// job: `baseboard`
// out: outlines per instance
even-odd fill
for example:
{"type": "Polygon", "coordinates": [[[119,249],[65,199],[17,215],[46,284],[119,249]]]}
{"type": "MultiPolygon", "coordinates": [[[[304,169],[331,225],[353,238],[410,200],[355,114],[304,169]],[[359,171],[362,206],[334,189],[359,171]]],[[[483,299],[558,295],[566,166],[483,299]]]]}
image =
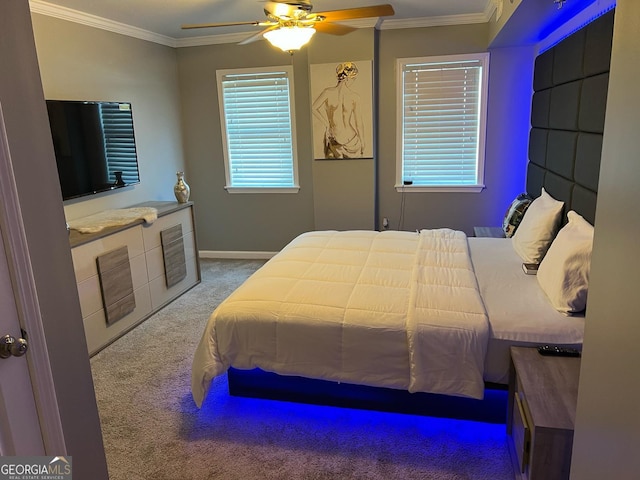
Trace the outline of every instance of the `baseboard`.
{"type": "Polygon", "coordinates": [[[267,260],[273,257],[278,252],[267,252],[245,251],[207,251],[199,250],[199,258],[220,259],[239,259],[248,260],[263,259],[267,260]]]}

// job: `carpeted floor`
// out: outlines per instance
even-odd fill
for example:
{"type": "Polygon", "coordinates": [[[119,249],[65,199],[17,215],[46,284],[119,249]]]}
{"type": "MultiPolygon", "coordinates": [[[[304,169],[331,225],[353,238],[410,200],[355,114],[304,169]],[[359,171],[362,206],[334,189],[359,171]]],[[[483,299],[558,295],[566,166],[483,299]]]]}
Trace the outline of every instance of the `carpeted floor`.
{"type": "Polygon", "coordinates": [[[505,425],[306,405],[283,402],[230,397],[227,392],[226,376],[217,379],[202,409],[197,410],[190,394],[190,373],[192,354],[211,311],[264,262],[258,261],[202,260],[203,282],[92,358],[91,363],[111,480],[146,480],[361,479],[510,480],[514,478],[508,453],[505,425]]]}

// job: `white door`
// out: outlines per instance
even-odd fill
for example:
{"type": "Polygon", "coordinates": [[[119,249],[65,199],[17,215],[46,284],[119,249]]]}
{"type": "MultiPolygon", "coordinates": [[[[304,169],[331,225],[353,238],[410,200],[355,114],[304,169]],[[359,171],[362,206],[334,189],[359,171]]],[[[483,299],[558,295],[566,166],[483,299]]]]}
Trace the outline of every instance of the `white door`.
{"type": "MultiPolygon", "coordinates": [[[[28,350],[26,355],[16,357],[0,358],[0,452],[1,456],[16,455],[45,455],[44,447],[27,361],[28,350]]],[[[0,337],[10,335],[16,339],[22,338],[21,329],[19,324],[16,303],[3,242],[0,254],[0,304],[2,308],[0,315],[0,337]]]]}
{"type": "Polygon", "coordinates": [[[42,321],[20,207],[2,109],[0,104],[0,339],[8,334],[16,339],[22,338],[21,326],[25,330],[29,348],[25,355],[0,358],[0,455],[6,456],[57,455],[66,455],[66,448],[59,414],[42,321]]]}

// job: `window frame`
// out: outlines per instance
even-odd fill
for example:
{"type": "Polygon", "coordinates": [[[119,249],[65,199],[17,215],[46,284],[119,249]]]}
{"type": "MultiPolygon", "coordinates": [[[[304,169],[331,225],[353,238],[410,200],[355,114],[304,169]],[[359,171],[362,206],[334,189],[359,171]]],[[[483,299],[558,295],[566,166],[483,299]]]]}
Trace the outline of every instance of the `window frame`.
{"type": "Polygon", "coordinates": [[[490,55],[488,51],[478,53],[403,58],[396,59],[396,111],[397,115],[396,122],[396,176],[395,189],[399,192],[463,192],[476,193],[480,192],[485,188],[484,179],[487,115],[489,66],[490,55]],[[404,162],[404,69],[407,64],[434,64],[438,63],[468,61],[468,60],[479,61],[482,66],[479,93],[480,100],[476,170],[476,183],[465,185],[461,184],[443,185],[421,185],[405,184],[403,176],[404,162]]]}
{"type": "Polygon", "coordinates": [[[216,71],[216,76],[223,150],[223,154],[225,173],[225,184],[224,189],[231,193],[298,193],[300,189],[298,173],[297,144],[295,113],[294,71],[293,67],[289,65],[283,66],[272,66],[245,68],[223,69],[216,71]],[[285,187],[270,187],[264,186],[250,187],[244,186],[240,187],[231,185],[230,158],[227,131],[227,124],[225,110],[224,93],[222,83],[225,76],[232,74],[271,73],[277,72],[285,72],[288,80],[289,112],[290,121],[292,160],[292,171],[293,185],[285,187]]]}

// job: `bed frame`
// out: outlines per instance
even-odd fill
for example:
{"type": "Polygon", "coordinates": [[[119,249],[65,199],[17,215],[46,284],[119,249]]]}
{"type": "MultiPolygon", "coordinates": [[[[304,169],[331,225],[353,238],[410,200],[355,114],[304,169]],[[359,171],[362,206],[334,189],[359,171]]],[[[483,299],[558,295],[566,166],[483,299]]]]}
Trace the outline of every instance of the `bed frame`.
{"type": "MultiPolygon", "coordinates": [[[[610,11],[537,57],[535,62],[530,134],[526,184],[527,192],[534,198],[540,195],[542,186],[554,198],[565,202],[563,217],[565,223],[568,210],[574,210],[594,225],[610,59],[614,12],[610,11]]],[[[506,423],[507,390],[505,385],[486,384],[484,400],[423,393],[411,394],[407,391],[347,384],[299,377],[282,376],[257,369],[248,371],[231,368],[228,373],[229,391],[232,395],[326,405],[473,420],[494,423],[506,423]]]]}
{"type": "Polygon", "coordinates": [[[293,376],[284,376],[258,369],[244,370],[232,368],[227,371],[230,394],[236,396],[296,402],[310,404],[351,408],[438,417],[453,418],[491,423],[505,423],[508,392],[506,385],[487,384],[484,400],[425,393],[410,393],[404,390],[358,385],[293,376]]]}

